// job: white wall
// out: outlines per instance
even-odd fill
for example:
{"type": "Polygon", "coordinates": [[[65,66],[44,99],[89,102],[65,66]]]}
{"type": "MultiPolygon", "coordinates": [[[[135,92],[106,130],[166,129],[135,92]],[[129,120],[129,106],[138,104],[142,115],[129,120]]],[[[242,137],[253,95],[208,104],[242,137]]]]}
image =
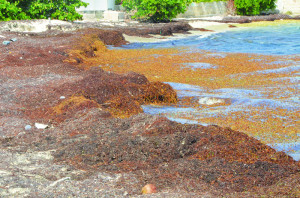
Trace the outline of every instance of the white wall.
{"type": "Polygon", "coordinates": [[[82,0],[85,2],[90,4],[85,8],[86,7],[80,7],[80,8],[76,10],[79,11],[99,11],[110,10],[114,10],[115,0],[82,0]]]}
{"type": "Polygon", "coordinates": [[[223,1],[219,1],[217,2],[209,2],[193,3],[189,5],[185,13],[181,14],[178,15],[177,18],[196,18],[210,16],[221,16],[226,14],[227,12],[227,2],[223,1]]]}
{"type": "Polygon", "coordinates": [[[285,14],[286,12],[291,11],[292,13],[292,14],[296,15],[300,15],[300,0],[277,0],[277,8],[280,12],[281,13],[285,14]]]}

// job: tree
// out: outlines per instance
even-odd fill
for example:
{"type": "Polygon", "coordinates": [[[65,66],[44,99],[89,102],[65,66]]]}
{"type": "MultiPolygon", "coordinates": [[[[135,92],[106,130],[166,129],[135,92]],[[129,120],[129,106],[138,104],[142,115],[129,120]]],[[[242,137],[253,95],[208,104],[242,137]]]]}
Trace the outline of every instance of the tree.
{"type": "Polygon", "coordinates": [[[237,14],[242,15],[258,15],[263,11],[273,9],[277,6],[275,4],[276,0],[234,0],[234,6],[235,4],[237,14]]]}
{"type": "Polygon", "coordinates": [[[169,21],[176,17],[179,13],[183,13],[185,12],[187,7],[192,1],[193,0],[124,0],[122,5],[128,10],[136,10],[136,12],[134,16],[134,18],[142,20],[149,20],[152,22],[156,22],[169,21]]]}
{"type": "Polygon", "coordinates": [[[28,18],[24,12],[23,12],[21,8],[18,7],[18,2],[12,2],[5,0],[0,0],[0,21],[16,20],[19,19],[26,19],[28,18]]]}
{"type": "Polygon", "coordinates": [[[10,20],[33,19],[44,19],[49,18],[64,20],[71,20],[71,21],[82,18],[82,15],[76,12],[75,8],[79,8],[81,6],[87,6],[88,4],[83,2],[80,0],[0,0],[0,20],[10,20]]]}
{"type": "Polygon", "coordinates": [[[227,5],[227,13],[231,15],[234,15],[236,13],[236,9],[234,4],[234,0],[228,0],[227,5]]]}

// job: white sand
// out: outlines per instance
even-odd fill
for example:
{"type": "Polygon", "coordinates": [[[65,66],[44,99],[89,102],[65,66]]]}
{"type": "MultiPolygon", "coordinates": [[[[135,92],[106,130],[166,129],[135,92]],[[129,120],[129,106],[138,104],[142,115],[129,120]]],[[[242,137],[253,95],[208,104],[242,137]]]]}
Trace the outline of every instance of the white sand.
{"type": "Polygon", "coordinates": [[[147,38],[135,36],[129,36],[124,34],[125,39],[130,42],[133,43],[133,42],[137,43],[142,42],[146,43],[149,42],[158,42],[168,40],[174,40],[184,38],[188,36],[193,36],[197,35],[202,36],[209,36],[209,35],[221,32],[232,30],[232,28],[229,28],[229,25],[235,25],[233,24],[205,21],[200,21],[194,20],[196,21],[190,21],[189,24],[190,25],[194,28],[203,28],[214,31],[212,32],[208,31],[204,31],[194,30],[188,31],[192,34],[182,34],[176,33],[172,34],[175,36],[166,36],[154,35],[150,35],[152,36],[151,38],[147,38]]]}

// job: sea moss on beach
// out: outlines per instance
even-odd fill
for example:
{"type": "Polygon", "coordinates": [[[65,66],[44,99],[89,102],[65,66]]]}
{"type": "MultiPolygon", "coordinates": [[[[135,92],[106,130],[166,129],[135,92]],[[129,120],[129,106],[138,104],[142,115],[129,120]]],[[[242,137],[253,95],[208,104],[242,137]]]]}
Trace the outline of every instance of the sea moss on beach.
{"type": "Polygon", "coordinates": [[[268,195],[297,197],[299,193],[299,163],[283,152],[278,152],[256,139],[236,130],[215,125],[206,126],[176,123],[162,116],[157,116],[141,113],[141,105],[153,103],[175,105],[178,100],[177,94],[171,86],[162,82],[168,81],[200,84],[208,89],[220,87],[225,83],[229,86],[234,86],[241,81],[243,86],[259,84],[267,77],[267,82],[278,76],[274,74],[256,78],[248,84],[241,79],[220,78],[225,74],[256,71],[260,68],[277,68],[278,64],[266,64],[258,65],[248,60],[255,58],[263,58],[270,63],[274,60],[273,56],[256,56],[248,57],[244,54],[228,54],[224,57],[208,58],[209,52],[187,52],[183,49],[115,50],[108,49],[104,44],[105,37],[100,39],[94,32],[90,35],[76,32],[46,36],[47,34],[20,35],[5,32],[0,34],[6,37],[18,36],[18,41],[0,49],[0,83],[0,153],[1,157],[0,166],[3,180],[0,184],[0,196],[32,196],[36,197],[65,196],[95,197],[108,196],[116,197],[131,196],[140,196],[142,187],[147,183],[155,183],[158,193],[153,196],[188,197],[210,196],[215,197],[257,196],[268,195]],[[199,62],[199,60],[214,64],[229,64],[228,68],[222,71],[219,67],[193,71],[189,68],[183,68],[183,63],[199,62]],[[35,123],[41,123],[49,125],[46,129],[38,129],[34,127],[35,123]],[[67,54],[73,50],[79,50],[77,54],[67,54]],[[75,45],[80,41],[89,41],[80,45],[75,45]],[[245,67],[240,66],[235,60],[243,63],[245,67]],[[78,54],[80,61],[75,60],[78,54]],[[211,78],[216,77],[215,83],[211,78]],[[30,129],[25,129],[30,124],[30,129]],[[72,59],[76,61],[65,61],[72,59]]]}

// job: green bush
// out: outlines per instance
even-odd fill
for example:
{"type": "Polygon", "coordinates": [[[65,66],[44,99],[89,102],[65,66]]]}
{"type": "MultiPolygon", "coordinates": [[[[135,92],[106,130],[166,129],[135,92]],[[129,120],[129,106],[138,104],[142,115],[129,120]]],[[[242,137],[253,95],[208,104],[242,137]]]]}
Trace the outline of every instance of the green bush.
{"type": "Polygon", "coordinates": [[[259,15],[262,11],[266,11],[270,9],[274,9],[276,7],[275,4],[276,0],[234,0],[234,3],[236,8],[237,14],[242,15],[259,15]]]}
{"type": "Polygon", "coordinates": [[[27,19],[26,13],[22,12],[22,9],[18,7],[18,2],[10,2],[6,0],[0,0],[0,21],[4,21],[20,19],[27,19]]]}
{"type": "Polygon", "coordinates": [[[197,3],[204,2],[208,2],[221,1],[228,1],[226,0],[193,0],[193,2],[197,3]]]}
{"type": "Polygon", "coordinates": [[[164,22],[169,21],[176,17],[179,13],[183,13],[185,12],[187,7],[192,1],[192,0],[142,0],[124,0],[122,5],[127,10],[136,10],[136,12],[134,16],[134,18],[142,20],[149,20],[152,22],[164,22]]]}
{"type": "Polygon", "coordinates": [[[121,5],[122,4],[122,0],[115,0],[115,5],[121,5]]]}
{"type": "Polygon", "coordinates": [[[0,0],[0,20],[11,20],[34,19],[43,19],[50,18],[62,20],[69,20],[73,21],[77,19],[81,19],[82,15],[78,14],[75,9],[81,6],[87,6],[88,4],[83,2],[80,0],[0,0]]]}

